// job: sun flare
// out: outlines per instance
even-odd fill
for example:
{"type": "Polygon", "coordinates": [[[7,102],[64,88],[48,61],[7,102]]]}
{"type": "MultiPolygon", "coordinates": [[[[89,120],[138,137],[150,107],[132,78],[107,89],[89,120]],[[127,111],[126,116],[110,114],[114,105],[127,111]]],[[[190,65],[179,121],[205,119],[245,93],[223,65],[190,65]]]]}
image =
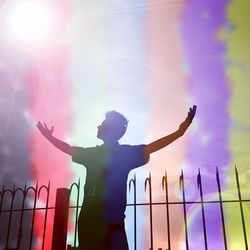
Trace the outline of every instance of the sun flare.
{"type": "Polygon", "coordinates": [[[37,2],[28,1],[24,1],[11,6],[6,16],[6,28],[11,38],[16,40],[25,44],[32,44],[41,42],[49,37],[51,33],[53,21],[52,23],[52,14],[50,9],[44,4],[37,2]]]}

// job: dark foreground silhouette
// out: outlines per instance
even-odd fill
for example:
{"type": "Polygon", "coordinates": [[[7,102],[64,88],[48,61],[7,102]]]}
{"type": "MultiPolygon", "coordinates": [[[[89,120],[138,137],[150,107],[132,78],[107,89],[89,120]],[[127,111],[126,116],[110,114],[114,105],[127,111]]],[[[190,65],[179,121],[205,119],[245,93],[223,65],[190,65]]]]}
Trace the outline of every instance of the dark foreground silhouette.
{"type": "Polygon", "coordinates": [[[53,136],[53,126],[50,130],[45,123],[38,122],[37,126],[41,133],[56,147],[65,153],[71,155],[73,161],[85,166],[87,170],[86,182],[84,193],[84,202],[79,216],[78,225],[79,245],[81,250],[128,250],[128,245],[124,225],[126,202],[126,184],[128,175],[131,170],[146,164],[149,160],[150,154],[168,145],[183,135],[192,122],[196,112],[196,105],[189,109],[187,117],[180,125],[177,131],[151,143],[146,145],[120,145],[118,141],[123,136],[126,131],[128,122],[126,118],[118,112],[114,111],[107,112],[105,119],[98,128],[97,138],[101,139],[104,143],[100,146],[86,148],[71,146],[53,136]]]}

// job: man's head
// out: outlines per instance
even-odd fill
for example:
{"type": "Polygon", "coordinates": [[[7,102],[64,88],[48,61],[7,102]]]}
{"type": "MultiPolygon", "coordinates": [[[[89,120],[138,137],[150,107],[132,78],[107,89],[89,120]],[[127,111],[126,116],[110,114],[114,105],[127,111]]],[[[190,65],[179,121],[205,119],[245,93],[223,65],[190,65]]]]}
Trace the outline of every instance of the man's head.
{"type": "Polygon", "coordinates": [[[98,126],[98,130],[97,137],[105,142],[116,142],[123,136],[126,131],[128,123],[128,120],[121,114],[115,111],[110,111],[106,113],[106,116],[104,121],[103,121],[101,125],[98,126]]]}

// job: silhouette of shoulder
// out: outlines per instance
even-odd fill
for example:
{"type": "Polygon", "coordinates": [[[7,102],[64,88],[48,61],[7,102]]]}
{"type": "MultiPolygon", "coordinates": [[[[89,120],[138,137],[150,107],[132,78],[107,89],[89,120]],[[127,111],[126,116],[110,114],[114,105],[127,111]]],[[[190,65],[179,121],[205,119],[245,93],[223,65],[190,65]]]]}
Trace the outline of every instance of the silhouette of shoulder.
{"type": "Polygon", "coordinates": [[[131,169],[141,166],[147,163],[149,159],[145,159],[143,152],[145,145],[135,145],[121,144],[121,145],[117,143],[111,146],[107,146],[104,144],[100,146],[90,147],[85,148],[81,147],[74,147],[74,155],[72,155],[72,161],[83,165],[88,168],[89,167],[94,167],[98,165],[100,167],[102,166],[111,167],[115,165],[119,165],[131,169]]]}

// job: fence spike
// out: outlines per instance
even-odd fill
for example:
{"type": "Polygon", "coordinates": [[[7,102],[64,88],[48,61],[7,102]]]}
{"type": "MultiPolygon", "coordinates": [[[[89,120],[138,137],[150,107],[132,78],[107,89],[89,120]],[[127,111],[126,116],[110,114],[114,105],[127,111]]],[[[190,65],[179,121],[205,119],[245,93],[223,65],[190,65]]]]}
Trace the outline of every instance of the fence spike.
{"type": "Polygon", "coordinates": [[[181,170],[181,174],[179,178],[179,183],[180,189],[181,189],[183,182],[184,179],[183,170],[181,170]]]}
{"type": "Polygon", "coordinates": [[[80,190],[80,176],[78,179],[78,187],[80,190]]]}
{"type": "Polygon", "coordinates": [[[38,179],[36,182],[35,189],[34,187],[35,191],[35,195],[37,196],[38,195],[39,197],[40,189],[38,191],[38,179]]]}
{"type": "Polygon", "coordinates": [[[129,192],[131,188],[131,183],[133,183],[135,187],[136,177],[136,175],[134,173],[134,178],[132,179],[130,179],[129,184],[129,192]]]}
{"type": "Polygon", "coordinates": [[[132,179],[130,179],[129,184],[129,191],[130,193],[132,182],[135,186],[134,180],[132,179]]]}
{"type": "Polygon", "coordinates": [[[220,180],[219,175],[218,167],[216,167],[216,178],[217,184],[218,184],[220,180]]]}
{"type": "Polygon", "coordinates": [[[162,188],[164,191],[164,185],[166,180],[166,176],[163,176],[162,179],[162,188]]]}
{"type": "Polygon", "coordinates": [[[143,191],[146,191],[148,179],[147,177],[145,181],[144,188],[145,190],[143,191]]]}
{"type": "Polygon", "coordinates": [[[164,184],[167,185],[167,173],[165,169],[165,174],[162,178],[162,188],[164,191],[164,184]]]}
{"type": "Polygon", "coordinates": [[[235,173],[238,178],[238,171],[236,165],[235,166],[235,173]]]}
{"type": "Polygon", "coordinates": [[[150,186],[151,184],[151,174],[149,171],[149,178],[148,176],[145,180],[145,190],[146,192],[147,184],[148,182],[150,186]]]}
{"type": "Polygon", "coordinates": [[[197,183],[198,189],[200,189],[201,181],[201,175],[199,167],[198,169],[197,179],[197,183]]]}
{"type": "Polygon", "coordinates": [[[221,188],[220,185],[220,179],[218,167],[216,167],[216,177],[217,185],[219,189],[219,193],[221,188]]]}

